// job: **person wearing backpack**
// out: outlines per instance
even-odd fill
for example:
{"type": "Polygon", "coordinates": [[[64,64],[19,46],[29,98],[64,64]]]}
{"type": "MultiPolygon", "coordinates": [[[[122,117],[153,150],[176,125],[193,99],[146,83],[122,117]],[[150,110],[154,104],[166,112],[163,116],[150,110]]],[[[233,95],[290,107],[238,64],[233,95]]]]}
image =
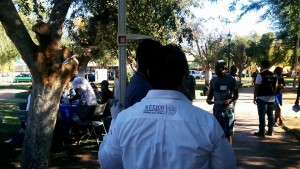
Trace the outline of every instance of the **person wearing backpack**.
{"type": "Polygon", "coordinates": [[[259,130],[258,132],[254,132],[254,135],[259,137],[263,137],[266,135],[264,134],[271,136],[273,135],[274,122],[274,118],[273,113],[275,106],[275,97],[277,86],[278,79],[277,75],[269,71],[270,63],[266,60],[261,62],[261,66],[263,70],[257,76],[255,81],[254,94],[254,101],[253,99],[254,104],[257,104],[258,113],[259,117],[259,130]],[[267,114],[268,120],[268,130],[265,134],[265,114],[267,114]]]}

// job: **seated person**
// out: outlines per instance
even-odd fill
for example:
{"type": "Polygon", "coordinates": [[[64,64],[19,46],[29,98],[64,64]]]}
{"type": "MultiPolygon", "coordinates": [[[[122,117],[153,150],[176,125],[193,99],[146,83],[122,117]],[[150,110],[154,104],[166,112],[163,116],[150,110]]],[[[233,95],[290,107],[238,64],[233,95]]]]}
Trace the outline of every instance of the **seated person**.
{"type": "Polygon", "coordinates": [[[89,82],[85,79],[81,77],[74,77],[74,79],[71,79],[74,90],[75,88],[76,95],[70,99],[70,101],[71,105],[73,101],[79,99],[80,101],[77,107],[72,116],[72,120],[78,124],[83,124],[87,121],[89,116],[94,110],[97,103],[96,97],[94,92],[89,82]]]}
{"type": "MultiPolygon", "coordinates": [[[[60,106],[69,106],[70,104],[69,99],[73,97],[75,94],[75,90],[71,88],[71,84],[70,86],[71,83],[70,83],[68,84],[67,84],[62,94],[60,102],[60,106]],[[71,94],[74,92],[74,95],[71,94]]],[[[73,105],[74,103],[76,101],[73,101],[73,105]]]]}
{"type": "MultiPolygon", "coordinates": [[[[28,88],[28,90],[29,94],[27,98],[27,102],[26,109],[24,110],[29,111],[31,97],[32,85],[28,88]]],[[[21,130],[24,129],[26,129],[26,123],[25,122],[21,122],[21,130]]]]}
{"type": "Polygon", "coordinates": [[[109,90],[109,82],[107,80],[103,80],[101,83],[101,99],[97,100],[98,104],[102,104],[107,103],[104,110],[103,115],[104,119],[103,117],[105,128],[107,129],[109,128],[111,120],[109,117],[111,116],[110,107],[112,107],[108,104],[111,104],[108,102],[109,100],[114,98],[114,96],[113,92],[109,90]]]}
{"type": "Polygon", "coordinates": [[[109,86],[109,82],[107,80],[103,80],[101,83],[101,98],[97,101],[99,104],[103,104],[107,102],[108,102],[109,99],[113,99],[113,94],[111,90],[110,92],[109,86]]]}
{"type": "MultiPolygon", "coordinates": [[[[5,141],[5,143],[7,143],[11,145],[16,148],[18,147],[22,147],[24,138],[25,137],[26,123],[21,121],[20,126],[19,132],[18,130],[12,137],[5,141]]],[[[29,94],[27,98],[27,102],[25,102],[24,103],[26,103],[26,108],[25,111],[30,111],[29,110],[31,97],[32,85],[28,88],[28,90],[29,94]]],[[[23,107],[25,108],[25,105],[23,106],[23,102],[21,104],[19,102],[20,110],[25,110],[21,107],[23,107]]],[[[0,115],[1,117],[1,113],[0,115]]]]}
{"type": "Polygon", "coordinates": [[[98,88],[95,83],[91,82],[93,83],[90,83],[97,98],[98,99],[102,98],[101,97],[101,94],[98,89],[98,88]]]}
{"type": "Polygon", "coordinates": [[[30,101],[31,97],[32,85],[28,88],[28,90],[29,94],[27,98],[26,112],[27,111],[29,111],[30,101]]]}

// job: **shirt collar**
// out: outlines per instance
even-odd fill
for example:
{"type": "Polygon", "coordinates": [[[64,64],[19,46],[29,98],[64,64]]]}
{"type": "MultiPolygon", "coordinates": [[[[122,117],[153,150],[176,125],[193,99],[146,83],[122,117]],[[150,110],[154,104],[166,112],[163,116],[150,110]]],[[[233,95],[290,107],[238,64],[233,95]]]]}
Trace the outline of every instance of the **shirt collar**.
{"type": "Polygon", "coordinates": [[[174,90],[161,90],[153,89],[151,90],[147,93],[147,94],[145,98],[160,98],[173,99],[177,99],[189,101],[187,97],[182,93],[178,91],[174,90]]]}

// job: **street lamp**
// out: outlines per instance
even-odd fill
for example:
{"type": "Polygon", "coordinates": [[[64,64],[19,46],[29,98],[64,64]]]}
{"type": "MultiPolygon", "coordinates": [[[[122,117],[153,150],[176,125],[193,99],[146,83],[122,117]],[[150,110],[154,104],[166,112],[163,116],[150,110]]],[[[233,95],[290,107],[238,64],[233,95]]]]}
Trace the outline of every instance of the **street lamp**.
{"type": "Polygon", "coordinates": [[[228,60],[228,70],[230,67],[230,51],[231,53],[230,44],[232,35],[230,34],[230,30],[227,36],[228,42],[228,56],[227,54],[228,60]]]}

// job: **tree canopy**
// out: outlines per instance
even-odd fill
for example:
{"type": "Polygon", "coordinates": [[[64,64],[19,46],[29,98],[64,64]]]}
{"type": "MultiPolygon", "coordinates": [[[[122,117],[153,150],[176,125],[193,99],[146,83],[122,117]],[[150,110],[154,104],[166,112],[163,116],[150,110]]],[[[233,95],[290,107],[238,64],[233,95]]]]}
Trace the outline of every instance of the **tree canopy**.
{"type": "MultiPolygon", "coordinates": [[[[63,90],[77,70],[78,64],[78,60],[73,58],[73,54],[67,46],[61,46],[62,39],[66,33],[65,28],[70,27],[74,30],[68,35],[73,35],[74,45],[77,48],[82,47],[82,54],[90,49],[95,49],[99,50],[98,56],[105,55],[110,52],[116,50],[116,42],[117,24],[116,20],[117,12],[117,1],[113,0],[104,1],[84,0],[44,0],[46,1],[0,0],[0,21],[4,29],[7,36],[12,41],[18,52],[29,68],[33,78],[33,89],[31,95],[30,107],[28,121],[27,130],[24,143],[21,162],[22,168],[47,168],[52,138],[56,120],[60,98],[63,90]],[[28,28],[25,26],[24,21],[20,16],[22,14],[37,21],[28,28]],[[74,27],[75,19],[81,20],[84,26],[74,27]],[[30,36],[30,32],[36,35],[34,37],[30,36]],[[63,64],[66,59],[70,60],[65,64],[63,64]]],[[[139,1],[133,0],[127,0],[127,32],[150,35],[163,42],[176,39],[175,35],[179,36],[180,26],[184,23],[189,11],[189,6],[193,5],[197,7],[198,1],[193,0],[183,1],[176,0],[162,1],[152,0],[154,1],[143,0],[139,1]]],[[[128,53],[132,53],[136,43],[130,43],[128,47],[128,53]]]]}

